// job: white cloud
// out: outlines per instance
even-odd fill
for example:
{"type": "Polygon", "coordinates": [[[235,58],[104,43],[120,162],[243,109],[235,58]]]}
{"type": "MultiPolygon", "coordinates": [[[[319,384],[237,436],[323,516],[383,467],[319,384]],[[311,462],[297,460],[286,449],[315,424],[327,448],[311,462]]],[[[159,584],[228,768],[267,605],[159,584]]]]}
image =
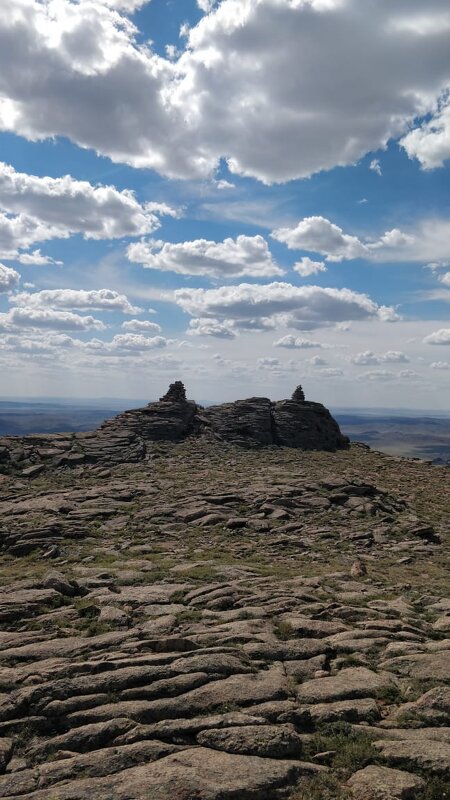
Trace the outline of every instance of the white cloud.
{"type": "MultiPolygon", "coordinates": [[[[301,219],[296,226],[276,229],[271,234],[273,238],[286,244],[289,249],[305,250],[319,253],[332,263],[359,258],[374,262],[434,262],[431,268],[435,270],[446,263],[450,256],[450,219],[440,218],[431,218],[418,220],[413,229],[405,231],[395,228],[385,232],[377,238],[367,239],[363,241],[356,236],[344,232],[341,228],[324,217],[316,216],[301,219]]],[[[443,282],[447,281],[445,275],[443,282]]]]}
{"type": "Polygon", "coordinates": [[[126,296],[109,289],[92,290],[56,289],[54,290],[43,290],[39,292],[31,293],[24,292],[11,296],[10,302],[21,307],[44,309],[50,308],[57,309],[74,309],[83,310],[88,309],[120,311],[126,314],[133,314],[140,313],[142,309],[131,305],[126,296]]]}
{"type": "Polygon", "coordinates": [[[300,274],[303,278],[315,274],[328,271],[324,263],[311,260],[309,257],[304,257],[293,266],[293,270],[300,274]]]}
{"type": "Polygon", "coordinates": [[[197,318],[190,321],[187,333],[190,335],[209,336],[221,339],[235,339],[236,333],[233,329],[233,325],[232,321],[227,321],[221,322],[217,319],[197,318]]]}
{"type": "Polygon", "coordinates": [[[363,257],[367,256],[367,249],[363,243],[359,241],[357,237],[345,234],[341,228],[323,217],[319,216],[305,217],[293,228],[280,228],[273,231],[272,236],[278,241],[285,243],[289,249],[305,250],[319,253],[326,256],[328,260],[333,261],[363,257]]]}
{"type": "MultiPolygon", "coordinates": [[[[0,128],[35,140],[60,135],[118,161],[155,170],[172,177],[202,177],[213,175],[221,157],[227,160],[232,171],[268,182],[289,180],[343,164],[355,164],[366,152],[375,152],[391,139],[404,135],[415,118],[436,110],[437,99],[449,81],[448,28],[442,24],[442,0],[428,0],[425,11],[421,0],[401,4],[380,0],[361,12],[359,0],[226,0],[211,8],[211,0],[198,0],[206,13],[195,27],[185,27],[186,49],[177,61],[161,58],[146,44],[141,44],[133,23],[119,11],[130,12],[144,4],[144,0],[107,0],[78,3],[73,0],[11,0],[0,9],[0,128]]],[[[404,147],[425,164],[441,163],[447,152],[439,112],[432,128],[422,127],[403,138],[404,147]]]]}
{"type": "Polygon", "coordinates": [[[6,260],[17,260],[18,254],[17,252],[18,248],[27,248],[36,242],[41,242],[54,238],[54,230],[46,226],[35,220],[20,214],[15,216],[11,216],[0,211],[0,256],[6,260]]]}
{"type": "Polygon", "coordinates": [[[263,321],[264,328],[274,323],[301,330],[306,330],[328,326],[340,321],[370,319],[397,320],[394,310],[387,307],[377,305],[366,295],[349,290],[308,286],[297,287],[290,284],[277,282],[265,285],[243,283],[238,285],[221,287],[216,289],[179,289],[174,292],[175,302],[185,311],[195,317],[223,320],[233,320],[234,325],[238,328],[256,327],[255,320],[263,321]]]}
{"type": "Polygon", "coordinates": [[[420,162],[422,167],[427,170],[442,166],[450,157],[450,101],[441,106],[431,119],[411,131],[400,141],[410,158],[417,158],[420,162]]]}
{"type": "Polygon", "coordinates": [[[233,189],[235,188],[235,184],[226,180],[222,179],[215,181],[216,188],[220,190],[226,190],[233,189]]]}
{"type": "Polygon", "coordinates": [[[105,326],[101,321],[96,319],[91,316],[82,316],[66,311],[59,311],[51,309],[41,309],[22,307],[17,307],[7,312],[0,315],[0,330],[4,330],[8,331],[17,328],[29,328],[63,330],[104,330],[105,326]]]}
{"type": "Polygon", "coordinates": [[[439,276],[439,281],[445,285],[450,287],[450,272],[447,272],[439,276]]]}
{"type": "Polygon", "coordinates": [[[141,320],[133,319],[122,323],[122,328],[127,331],[136,332],[148,332],[161,333],[161,327],[156,323],[151,322],[147,320],[141,320]]]}
{"type": "Polygon", "coordinates": [[[441,361],[437,362],[433,362],[430,364],[430,368],[437,370],[450,370],[450,362],[446,362],[441,361]]]}
{"type": "Polygon", "coordinates": [[[380,361],[387,363],[405,363],[409,362],[409,358],[403,352],[397,351],[388,351],[380,356],[380,361]]]}
{"type": "Polygon", "coordinates": [[[424,338],[423,342],[427,344],[438,345],[450,345],[450,328],[442,328],[430,334],[424,338]]]}
{"type": "Polygon", "coordinates": [[[18,255],[16,260],[20,263],[24,265],[31,266],[38,266],[49,265],[51,264],[61,266],[64,262],[56,260],[48,256],[43,255],[40,249],[36,249],[30,253],[21,253],[18,255]]]}
{"type": "Polygon", "coordinates": [[[198,8],[206,13],[209,13],[212,9],[216,2],[216,0],[197,0],[197,4],[198,8]]]}
{"type": "Polygon", "coordinates": [[[149,337],[139,334],[128,333],[126,334],[118,334],[114,336],[111,343],[111,347],[116,350],[133,351],[142,351],[150,349],[158,349],[165,348],[171,341],[161,336],[149,337]]]}
{"type": "Polygon", "coordinates": [[[7,267],[0,263],[0,293],[5,293],[10,291],[14,289],[18,285],[20,278],[19,273],[12,269],[7,267]]]}
{"type": "Polygon", "coordinates": [[[380,163],[381,162],[377,159],[373,159],[370,163],[369,168],[371,170],[381,177],[382,175],[382,171],[380,163]]]}
{"type": "Polygon", "coordinates": [[[315,367],[324,366],[327,364],[326,360],[318,356],[314,356],[307,362],[309,363],[313,366],[315,367]]]}
{"type": "Polygon", "coordinates": [[[21,215],[34,220],[53,232],[54,238],[81,232],[86,239],[112,239],[127,236],[139,236],[154,232],[160,225],[159,215],[168,214],[174,217],[177,212],[165,203],[139,203],[132,192],[128,190],[119,191],[113,186],[93,185],[86,181],[79,181],[68,175],[61,178],[39,177],[15,171],[12,167],[0,161],[0,209],[9,214],[21,215]]]}
{"type": "Polygon", "coordinates": [[[175,244],[167,243],[140,242],[130,245],[127,250],[128,260],[142,264],[146,268],[188,275],[197,275],[215,278],[240,277],[245,275],[260,277],[282,275],[283,271],[277,266],[273,260],[266,241],[261,235],[251,236],[240,235],[235,240],[228,238],[218,243],[202,239],[175,244]],[[160,246],[158,253],[154,250],[160,246]]]}
{"type": "Polygon", "coordinates": [[[323,346],[321,342],[300,338],[290,334],[281,338],[272,344],[276,347],[281,347],[291,349],[299,349],[322,348],[323,346]]]}
{"type": "Polygon", "coordinates": [[[405,354],[399,351],[388,351],[382,354],[376,354],[369,350],[357,354],[351,357],[350,360],[354,365],[374,365],[384,363],[408,363],[409,359],[405,354]]]}
{"type": "Polygon", "coordinates": [[[99,2],[108,7],[119,10],[123,10],[127,13],[131,13],[135,11],[143,6],[148,4],[151,0],[98,0],[99,2]]]}

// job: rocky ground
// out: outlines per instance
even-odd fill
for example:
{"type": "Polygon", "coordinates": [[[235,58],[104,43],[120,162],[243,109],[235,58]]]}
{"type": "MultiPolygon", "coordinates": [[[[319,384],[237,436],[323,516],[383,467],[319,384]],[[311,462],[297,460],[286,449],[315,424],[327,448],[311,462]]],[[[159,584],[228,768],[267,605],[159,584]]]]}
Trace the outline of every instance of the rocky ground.
{"type": "Polygon", "coordinates": [[[357,445],[334,454],[272,447],[254,451],[199,438],[154,446],[148,460],[132,464],[78,466],[0,476],[0,624],[0,797],[15,800],[326,800],[349,797],[353,800],[439,800],[450,796],[450,600],[448,596],[449,474],[446,468],[383,456],[357,445]]]}

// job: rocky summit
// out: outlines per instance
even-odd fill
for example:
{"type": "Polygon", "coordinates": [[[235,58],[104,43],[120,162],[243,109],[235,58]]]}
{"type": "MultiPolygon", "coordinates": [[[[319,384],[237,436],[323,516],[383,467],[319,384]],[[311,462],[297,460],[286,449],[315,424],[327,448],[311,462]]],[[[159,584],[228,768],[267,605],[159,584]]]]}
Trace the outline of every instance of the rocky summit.
{"type": "Polygon", "coordinates": [[[189,437],[208,437],[248,447],[257,447],[263,445],[282,445],[286,447],[298,447],[304,450],[334,450],[348,446],[348,439],[341,434],[338,425],[324,405],[306,401],[301,386],[297,387],[291,399],[273,403],[265,397],[256,397],[231,403],[203,408],[187,398],[185,389],[181,381],[176,381],[158,402],[120,414],[104,423],[98,430],[87,433],[36,435],[17,437],[0,437],[0,471],[18,470],[27,475],[35,475],[47,466],[51,468],[86,463],[118,463],[143,460],[152,456],[152,442],[178,442],[189,437]]]}
{"type": "Polygon", "coordinates": [[[0,522],[0,798],[24,800],[445,800],[450,793],[450,599],[448,595],[449,485],[447,467],[389,456],[347,441],[324,406],[306,401],[299,387],[291,400],[274,403],[262,397],[203,409],[187,399],[182,384],[176,382],[159,402],[120,415],[90,434],[5,438],[1,440],[0,522]]]}

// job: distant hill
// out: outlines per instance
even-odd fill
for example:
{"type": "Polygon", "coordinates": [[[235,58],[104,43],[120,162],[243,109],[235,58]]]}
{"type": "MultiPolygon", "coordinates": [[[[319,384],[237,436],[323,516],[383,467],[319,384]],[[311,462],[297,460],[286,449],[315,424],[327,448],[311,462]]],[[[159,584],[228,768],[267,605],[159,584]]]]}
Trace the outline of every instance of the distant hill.
{"type": "Polygon", "coordinates": [[[112,405],[106,406],[44,402],[22,402],[0,401],[0,435],[24,435],[32,433],[52,433],[69,431],[80,432],[97,428],[104,420],[116,414],[118,410],[124,410],[126,405],[112,405]]]}
{"type": "Polygon", "coordinates": [[[360,441],[368,444],[371,448],[391,454],[428,459],[438,464],[450,464],[450,417],[381,415],[358,413],[342,413],[336,412],[334,416],[340,425],[342,432],[353,441],[360,441]]]}

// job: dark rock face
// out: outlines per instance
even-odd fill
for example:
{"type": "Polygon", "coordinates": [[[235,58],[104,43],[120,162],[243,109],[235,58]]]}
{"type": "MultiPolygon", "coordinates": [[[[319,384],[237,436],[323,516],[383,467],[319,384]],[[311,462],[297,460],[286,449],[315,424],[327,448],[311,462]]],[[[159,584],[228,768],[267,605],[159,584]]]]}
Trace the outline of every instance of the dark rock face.
{"type": "Polygon", "coordinates": [[[254,445],[267,445],[274,444],[274,436],[272,428],[272,404],[269,399],[255,397],[248,399],[206,408],[202,410],[200,419],[205,429],[210,431],[218,438],[245,446],[254,445]]]}
{"type": "Polygon", "coordinates": [[[266,398],[254,398],[207,408],[202,411],[201,420],[218,438],[245,446],[270,445],[279,445],[308,450],[335,450],[348,446],[348,439],[341,434],[338,424],[324,406],[318,403],[305,401],[304,393],[300,385],[294,392],[291,400],[272,402],[266,398]]]}
{"type": "Polygon", "coordinates": [[[272,410],[275,432],[275,440],[277,444],[308,450],[334,450],[346,446],[348,442],[347,438],[342,436],[338,425],[330,413],[322,404],[311,402],[299,402],[294,399],[295,393],[292,400],[279,401],[273,405],[272,410]]]}
{"type": "Polygon", "coordinates": [[[168,391],[160,400],[142,408],[127,411],[103,423],[99,429],[92,432],[71,434],[33,435],[22,437],[3,437],[0,441],[0,472],[20,471],[23,477],[33,477],[41,472],[43,466],[58,467],[97,463],[111,464],[144,461],[149,453],[149,444],[159,441],[176,442],[191,436],[209,435],[219,440],[246,447],[278,445],[309,450],[334,450],[347,447],[349,442],[341,433],[339,427],[327,409],[322,404],[306,401],[300,385],[294,392],[291,400],[272,402],[266,398],[256,397],[204,408],[187,399],[184,385],[180,380],[170,386],[168,391]]]}

